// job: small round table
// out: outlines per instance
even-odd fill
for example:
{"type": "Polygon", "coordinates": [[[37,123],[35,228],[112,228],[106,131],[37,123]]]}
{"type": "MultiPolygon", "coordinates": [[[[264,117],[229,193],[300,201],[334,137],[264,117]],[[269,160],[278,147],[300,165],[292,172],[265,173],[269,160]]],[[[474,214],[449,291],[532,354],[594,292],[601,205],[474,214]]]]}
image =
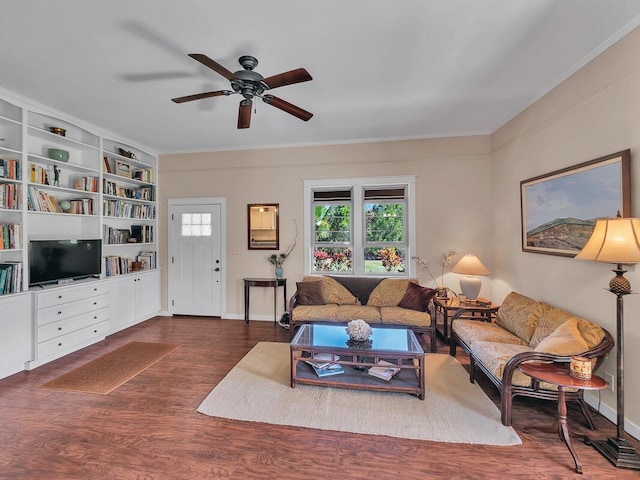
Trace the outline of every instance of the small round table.
{"type": "Polygon", "coordinates": [[[557,405],[558,413],[558,420],[550,427],[544,427],[530,426],[523,428],[526,434],[527,430],[534,429],[549,433],[557,433],[559,437],[567,446],[575,462],[575,472],[582,474],[582,467],[579,459],[571,444],[570,437],[571,433],[567,424],[567,410],[565,396],[565,392],[567,388],[575,388],[585,390],[601,390],[607,387],[605,380],[593,374],[589,380],[583,380],[572,377],[569,373],[569,364],[547,363],[522,363],[518,368],[525,374],[538,381],[550,383],[558,385],[558,401],[557,405]]]}

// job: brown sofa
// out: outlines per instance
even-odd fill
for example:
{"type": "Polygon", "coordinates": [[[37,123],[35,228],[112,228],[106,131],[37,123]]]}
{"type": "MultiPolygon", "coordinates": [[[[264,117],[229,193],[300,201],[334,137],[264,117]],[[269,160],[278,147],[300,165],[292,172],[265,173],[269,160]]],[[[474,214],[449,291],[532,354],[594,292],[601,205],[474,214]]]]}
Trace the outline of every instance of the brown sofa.
{"type": "MultiPolygon", "coordinates": [[[[513,397],[524,396],[558,401],[557,386],[535,381],[517,369],[521,363],[532,361],[569,363],[571,355],[577,355],[592,359],[594,372],[614,345],[613,337],[600,326],[543,302],[539,302],[512,291],[501,305],[494,320],[490,322],[458,318],[463,311],[456,312],[453,318],[450,354],[455,356],[458,344],[470,357],[470,382],[474,382],[477,367],[498,387],[501,395],[501,416],[503,425],[511,425],[513,397]]],[[[577,401],[590,428],[594,430],[594,425],[583,397],[583,390],[573,390],[566,392],[566,401],[577,401]]]]}
{"type": "Polygon", "coordinates": [[[290,335],[292,339],[296,328],[304,323],[321,322],[345,323],[354,319],[361,319],[372,325],[391,325],[408,327],[418,334],[428,334],[430,339],[431,351],[436,351],[435,328],[429,313],[429,304],[435,294],[435,290],[419,286],[416,279],[398,278],[381,278],[342,276],[306,276],[302,282],[297,282],[297,290],[289,303],[290,327],[290,335]]]}

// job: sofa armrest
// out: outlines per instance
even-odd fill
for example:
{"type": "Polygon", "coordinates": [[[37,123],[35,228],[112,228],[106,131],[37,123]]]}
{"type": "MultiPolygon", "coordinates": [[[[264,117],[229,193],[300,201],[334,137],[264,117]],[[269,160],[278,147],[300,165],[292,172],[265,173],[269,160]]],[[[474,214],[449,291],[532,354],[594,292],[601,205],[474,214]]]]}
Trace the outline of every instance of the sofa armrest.
{"type": "MultiPolygon", "coordinates": [[[[513,375],[520,364],[530,361],[535,361],[561,363],[569,363],[572,356],[563,356],[542,352],[531,351],[529,352],[524,352],[514,355],[505,365],[502,381],[504,389],[510,389],[513,375]]],[[[603,340],[597,345],[581,353],[580,356],[596,360],[594,371],[600,366],[606,355],[610,352],[614,345],[613,337],[607,330],[603,329],[605,334],[603,340]]]]}

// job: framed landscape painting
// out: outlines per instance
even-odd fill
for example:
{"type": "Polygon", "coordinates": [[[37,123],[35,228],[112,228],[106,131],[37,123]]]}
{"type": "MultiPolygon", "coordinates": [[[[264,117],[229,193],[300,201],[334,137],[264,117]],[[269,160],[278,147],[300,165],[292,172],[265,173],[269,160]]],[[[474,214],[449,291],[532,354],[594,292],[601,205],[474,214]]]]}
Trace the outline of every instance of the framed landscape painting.
{"type": "Polygon", "coordinates": [[[521,181],[522,250],[527,252],[574,257],[583,247],[590,238],[598,218],[614,218],[619,211],[623,217],[631,217],[630,178],[630,149],[529,179],[521,181]]]}

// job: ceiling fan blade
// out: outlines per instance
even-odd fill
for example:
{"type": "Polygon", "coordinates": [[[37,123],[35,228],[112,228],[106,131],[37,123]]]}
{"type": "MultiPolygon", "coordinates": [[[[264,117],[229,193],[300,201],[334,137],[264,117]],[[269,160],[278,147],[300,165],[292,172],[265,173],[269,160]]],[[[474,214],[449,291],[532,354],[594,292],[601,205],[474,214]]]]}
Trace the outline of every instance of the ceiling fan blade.
{"type": "Polygon", "coordinates": [[[299,68],[297,69],[271,76],[263,79],[262,82],[267,85],[269,89],[272,89],[287,85],[295,84],[312,80],[311,75],[303,68],[299,68]]]}
{"type": "Polygon", "coordinates": [[[266,95],[263,97],[263,101],[292,115],[304,121],[307,121],[313,117],[313,114],[299,107],[277,97],[270,95],[266,95]]]}
{"type": "Polygon", "coordinates": [[[187,54],[192,58],[196,60],[224,77],[230,81],[233,77],[233,73],[224,67],[207,56],[203,54],[187,54]]]}
{"type": "Polygon", "coordinates": [[[181,97],[173,98],[172,101],[176,103],[182,103],[201,99],[219,96],[228,95],[232,92],[225,90],[220,90],[218,91],[214,91],[191,95],[181,97]]]}
{"type": "Polygon", "coordinates": [[[250,124],[252,109],[252,100],[248,99],[243,99],[240,103],[238,117],[238,121],[237,128],[242,129],[249,128],[250,124]]]}

